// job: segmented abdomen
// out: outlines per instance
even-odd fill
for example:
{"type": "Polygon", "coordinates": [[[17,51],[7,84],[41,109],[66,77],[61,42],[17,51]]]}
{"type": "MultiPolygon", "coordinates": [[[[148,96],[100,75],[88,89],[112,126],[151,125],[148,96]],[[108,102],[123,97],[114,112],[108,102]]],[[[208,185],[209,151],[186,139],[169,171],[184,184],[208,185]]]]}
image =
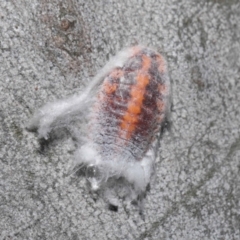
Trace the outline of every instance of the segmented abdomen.
{"type": "Polygon", "coordinates": [[[98,150],[103,160],[121,159],[130,160],[141,160],[153,140],[156,133],[159,130],[164,119],[167,106],[167,101],[169,93],[169,81],[165,62],[162,56],[153,50],[146,48],[135,47],[132,51],[131,55],[125,62],[122,67],[116,67],[106,75],[98,93],[96,102],[94,106],[94,110],[93,119],[91,123],[92,127],[92,137],[98,148],[98,150]]]}

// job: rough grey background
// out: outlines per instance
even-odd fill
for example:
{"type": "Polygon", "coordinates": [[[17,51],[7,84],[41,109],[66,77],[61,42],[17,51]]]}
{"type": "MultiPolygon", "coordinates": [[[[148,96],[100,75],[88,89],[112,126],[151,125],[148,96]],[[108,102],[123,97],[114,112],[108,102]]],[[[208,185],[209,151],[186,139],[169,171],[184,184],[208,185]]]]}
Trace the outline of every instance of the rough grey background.
{"type": "Polygon", "coordinates": [[[150,239],[240,239],[240,123],[239,119],[240,101],[240,6],[239,0],[214,0],[210,1],[178,0],[147,0],[143,1],[131,0],[103,0],[99,1],[69,0],[64,1],[50,0],[0,0],[0,135],[0,239],[7,239],[150,239]],[[147,198],[144,222],[139,216],[135,208],[127,209],[120,206],[118,213],[108,211],[101,201],[94,202],[87,191],[83,178],[73,182],[69,180],[69,172],[74,146],[70,140],[59,142],[44,152],[39,151],[39,144],[35,135],[26,131],[24,125],[36,109],[45,103],[81,91],[109,58],[122,48],[136,43],[140,43],[154,47],[163,53],[168,60],[173,89],[172,131],[165,133],[161,143],[160,158],[157,163],[157,177],[147,198]]]}

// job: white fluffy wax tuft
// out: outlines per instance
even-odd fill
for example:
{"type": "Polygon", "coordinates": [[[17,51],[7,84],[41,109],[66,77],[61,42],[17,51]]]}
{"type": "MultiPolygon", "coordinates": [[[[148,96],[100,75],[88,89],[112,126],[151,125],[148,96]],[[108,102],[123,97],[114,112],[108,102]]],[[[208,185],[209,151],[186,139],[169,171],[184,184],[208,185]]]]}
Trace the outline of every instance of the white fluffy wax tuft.
{"type": "MultiPolygon", "coordinates": [[[[137,197],[145,192],[147,186],[150,182],[154,172],[154,157],[155,157],[153,148],[150,148],[144,157],[139,161],[127,161],[124,159],[120,160],[113,159],[109,160],[101,159],[101,156],[96,152],[94,144],[89,143],[84,145],[76,151],[75,156],[75,164],[80,166],[85,165],[95,169],[96,175],[92,174],[92,176],[87,176],[90,183],[93,191],[100,190],[106,191],[108,185],[107,183],[109,179],[114,179],[115,183],[120,180],[119,188],[123,188],[116,191],[124,192],[126,193],[124,197],[128,197],[129,201],[136,200],[137,197]],[[123,177],[126,181],[124,185],[122,181],[123,177]]],[[[110,201],[110,199],[107,200],[110,201]]]]}

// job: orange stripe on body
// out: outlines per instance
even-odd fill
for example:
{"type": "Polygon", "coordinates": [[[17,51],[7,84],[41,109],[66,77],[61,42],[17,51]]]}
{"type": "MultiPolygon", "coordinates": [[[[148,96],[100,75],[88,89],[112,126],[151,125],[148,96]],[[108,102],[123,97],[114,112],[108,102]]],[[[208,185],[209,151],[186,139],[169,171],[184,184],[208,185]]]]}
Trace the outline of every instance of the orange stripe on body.
{"type": "Polygon", "coordinates": [[[148,56],[144,55],[142,57],[142,67],[139,71],[136,78],[136,85],[134,85],[131,89],[131,93],[130,91],[131,98],[128,104],[128,107],[125,114],[124,114],[122,122],[120,126],[122,131],[121,130],[120,136],[126,139],[130,139],[133,132],[136,128],[136,126],[138,122],[138,114],[140,114],[144,98],[145,89],[148,84],[150,80],[149,76],[147,72],[149,69],[151,65],[151,60],[148,56]]]}

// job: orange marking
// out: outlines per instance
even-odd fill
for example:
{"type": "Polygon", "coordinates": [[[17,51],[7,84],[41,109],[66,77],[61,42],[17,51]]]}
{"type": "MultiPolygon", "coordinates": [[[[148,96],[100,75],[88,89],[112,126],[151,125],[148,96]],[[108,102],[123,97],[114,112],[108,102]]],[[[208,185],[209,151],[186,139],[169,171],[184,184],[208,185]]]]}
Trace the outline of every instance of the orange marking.
{"type": "Polygon", "coordinates": [[[104,86],[104,90],[107,94],[111,94],[115,92],[117,88],[117,84],[112,84],[108,82],[105,82],[103,88],[104,86]]]}
{"type": "Polygon", "coordinates": [[[132,133],[135,129],[138,121],[138,115],[141,111],[141,109],[144,98],[145,89],[148,84],[150,80],[149,76],[147,73],[151,65],[151,60],[148,56],[144,55],[142,55],[142,67],[140,71],[138,73],[136,79],[136,85],[132,87],[131,92],[130,91],[131,98],[128,105],[128,108],[125,113],[120,127],[123,131],[120,132],[121,136],[127,139],[131,138],[132,133]]]}
{"type": "Polygon", "coordinates": [[[151,64],[151,60],[148,56],[144,55],[142,55],[143,65],[142,66],[142,70],[145,71],[143,70],[148,71],[149,67],[150,69],[151,64]]]}
{"type": "Polygon", "coordinates": [[[126,133],[130,133],[131,136],[131,133],[135,128],[133,124],[129,124],[128,122],[123,122],[122,125],[124,125],[124,131],[125,129],[126,133]]]}
{"type": "Polygon", "coordinates": [[[156,60],[157,58],[157,61],[159,65],[158,69],[162,74],[166,72],[166,64],[164,58],[159,54],[158,53],[156,60]]]}
{"type": "Polygon", "coordinates": [[[122,122],[121,126],[124,131],[121,131],[121,137],[124,139],[128,139],[130,138],[132,133],[135,129],[135,125],[134,124],[130,124],[126,122],[122,122]]]}
{"type": "Polygon", "coordinates": [[[132,115],[131,113],[127,112],[126,113],[123,118],[124,118],[124,122],[126,122],[132,124],[136,123],[138,120],[136,115],[132,115]]]}
{"type": "Polygon", "coordinates": [[[149,83],[149,79],[148,75],[147,75],[144,73],[140,73],[137,77],[137,86],[142,89],[145,89],[146,85],[149,83]]]}
{"type": "Polygon", "coordinates": [[[135,103],[137,104],[141,103],[143,100],[144,89],[140,89],[136,84],[135,86],[133,86],[131,90],[131,94],[133,101],[137,102],[135,103]]]}
{"type": "Polygon", "coordinates": [[[141,106],[140,108],[139,104],[132,102],[131,101],[128,105],[129,112],[133,114],[139,114],[141,111],[141,106]]]}
{"type": "Polygon", "coordinates": [[[123,76],[124,74],[123,70],[119,69],[115,69],[111,72],[110,77],[111,77],[115,79],[117,79],[123,76]]]}

